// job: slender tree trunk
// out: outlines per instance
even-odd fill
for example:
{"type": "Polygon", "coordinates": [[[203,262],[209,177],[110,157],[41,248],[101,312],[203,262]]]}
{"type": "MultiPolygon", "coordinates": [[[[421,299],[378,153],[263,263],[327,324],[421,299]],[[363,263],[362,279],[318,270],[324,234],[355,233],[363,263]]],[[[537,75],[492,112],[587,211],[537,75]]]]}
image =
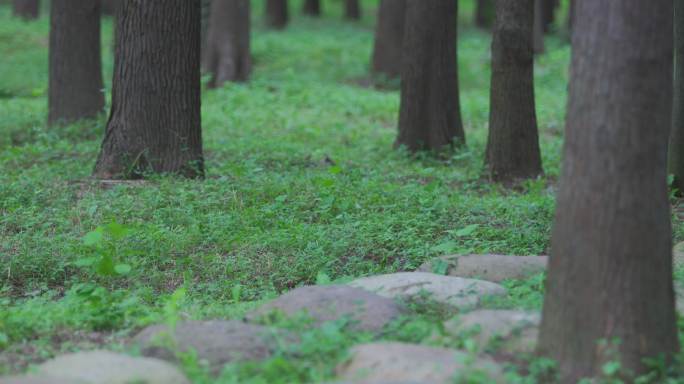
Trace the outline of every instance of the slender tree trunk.
{"type": "Polygon", "coordinates": [[[477,0],[476,6],[475,17],[475,25],[480,28],[487,29],[491,29],[494,23],[495,19],[495,0],[477,0]]]}
{"type": "Polygon", "coordinates": [[[206,52],[204,59],[204,66],[206,71],[211,73],[212,77],[209,83],[210,88],[217,87],[227,81],[247,81],[251,70],[250,31],[250,0],[213,0],[212,4],[206,52]]]}
{"type": "Polygon", "coordinates": [[[555,21],[555,12],[559,4],[559,0],[543,0],[541,6],[542,4],[542,14],[543,30],[545,33],[550,32],[555,21]]]}
{"type": "Polygon", "coordinates": [[[533,70],[534,66],[533,49],[534,0],[497,0],[496,5],[496,18],[492,46],[492,71],[490,97],[489,133],[486,154],[486,159],[490,175],[494,181],[508,183],[527,178],[534,178],[542,174],[542,168],[538,137],[535,107],[533,70]]]}
{"type": "Polygon", "coordinates": [[[406,7],[406,25],[403,46],[401,100],[399,122],[399,132],[395,146],[405,146],[409,151],[428,150],[438,150],[456,143],[465,144],[465,136],[461,119],[458,83],[456,44],[457,40],[457,1],[449,0],[434,0],[426,1],[408,0],[406,7]]]}
{"type": "MultiPolygon", "coordinates": [[[[206,56],[206,50],[208,35],[210,14],[211,12],[212,0],[201,0],[201,40],[200,57],[204,59],[206,56]]],[[[203,60],[203,65],[207,64],[203,60]]],[[[204,66],[203,69],[207,69],[204,66]]]]}
{"type": "Polygon", "coordinates": [[[288,0],[266,0],[266,9],[265,13],[266,19],[266,23],[270,28],[279,29],[284,29],[288,23],[289,19],[288,0]]]}
{"type": "Polygon", "coordinates": [[[100,2],[96,0],[52,0],[51,4],[49,52],[48,124],[69,123],[83,118],[94,117],[104,109],[104,101],[100,41],[100,2]]]}
{"type": "Polygon", "coordinates": [[[176,0],[154,1],[122,0],[117,18],[115,64],[112,97],[112,108],[101,149],[95,168],[95,176],[101,178],[138,178],[144,176],[144,172],[175,173],[189,177],[202,177],[203,171],[200,112],[200,0],[176,0]]]}
{"type": "Polygon", "coordinates": [[[372,63],[372,72],[376,74],[381,74],[389,78],[399,78],[401,71],[402,45],[404,32],[405,20],[406,0],[381,0],[379,7],[375,35],[372,63]]]}
{"type": "Polygon", "coordinates": [[[116,14],[116,4],[121,0],[102,0],[102,11],[101,11],[103,15],[109,15],[111,16],[116,14]]]}
{"type": "Polygon", "coordinates": [[[608,360],[619,359],[622,367],[637,374],[644,373],[643,359],[660,356],[670,357],[679,349],[676,325],[672,272],[670,211],[666,183],[666,151],[672,104],[673,1],[607,0],[603,1],[580,1],[576,3],[576,27],[572,41],[573,52],[562,175],[552,238],[552,246],[539,343],[539,352],[558,361],[562,383],[576,383],[580,377],[600,376],[602,365],[608,360]]]}
{"type": "Polygon", "coordinates": [[[14,16],[22,18],[28,20],[36,19],[39,17],[40,5],[40,0],[13,0],[13,12],[14,16]]]}
{"type": "Polygon", "coordinates": [[[320,0],[305,0],[303,4],[303,8],[302,10],[304,14],[311,16],[320,16],[321,12],[321,7],[320,0]]]}
{"type": "Polygon", "coordinates": [[[674,175],[674,185],[680,192],[680,194],[684,192],[684,0],[674,0],[674,14],[675,18],[674,25],[675,56],[673,109],[669,148],[668,166],[670,174],[674,175]]]}
{"type": "Polygon", "coordinates": [[[360,5],[359,0],[345,0],[345,18],[352,20],[360,20],[361,16],[361,9],[360,5]]]}
{"type": "Polygon", "coordinates": [[[535,0],[534,11],[534,24],[533,45],[533,49],[535,54],[541,54],[545,52],[544,35],[543,5],[544,0],[535,0]]]}

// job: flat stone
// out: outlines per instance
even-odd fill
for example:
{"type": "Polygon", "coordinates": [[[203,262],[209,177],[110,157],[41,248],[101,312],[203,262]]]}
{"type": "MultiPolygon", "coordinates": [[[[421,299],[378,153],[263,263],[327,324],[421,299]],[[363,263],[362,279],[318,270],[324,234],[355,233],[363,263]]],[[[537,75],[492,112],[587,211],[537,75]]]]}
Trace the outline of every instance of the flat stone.
{"type": "Polygon", "coordinates": [[[24,376],[20,376],[0,377],[0,384],[80,384],[85,383],[82,381],[70,380],[57,378],[53,377],[47,377],[32,375],[28,375],[24,376]]]}
{"type": "Polygon", "coordinates": [[[401,306],[394,301],[363,289],[342,285],[329,285],[327,286],[307,286],[295,289],[264,305],[252,312],[248,313],[246,317],[247,321],[255,321],[273,312],[279,312],[289,317],[302,314],[311,319],[314,326],[319,326],[324,322],[336,320],[342,318],[348,318],[351,322],[351,327],[357,330],[375,332],[381,331],[383,327],[402,313],[401,306]]]}
{"type": "Polygon", "coordinates": [[[182,352],[194,351],[199,359],[205,362],[213,373],[219,373],[225,364],[237,361],[250,361],[266,359],[270,356],[277,346],[278,335],[272,328],[249,324],[239,321],[217,321],[189,321],[181,322],[176,325],[173,337],[169,334],[167,325],[154,325],[146,328],[133,338],[132,344],[140,346],[142,355],[176,362],[176,355],[170,346],[174,344],[177,351],[182,352]]]}
{"type": "Polygon", "coordinates": [[[355,384],[398,383],[414,383],[433,384],[452,383],[458,374],[464,375],[475,370],[486,373],[494,382],[502,382],[502,372],[499,366],[492,360],[485,358],[477,358],[473,361],[466,353],[448,349],[392,342],[364,344],[352,347],[350,360],[338,367],[337,372],[341,379],[355,384]]]}
{"type": "Polygon", "coordinates": [[[486,254],[484,255],[476,255],[451,255],[439,257],[431,260],[425,263],[419,267],[419,271],[426,272],[436,272],[441,270],[450,276],[469,278],[476,278],[498,283],[508,279],[524,279],[536,274],[542,272],[546,269],[548,261],[548,256],[517,256],[486,254]]]}
{"type": "Polygon", "coordinates": [[[157,359],[142,357],[137,357],[101,350],[81,352],[59,356],[38,366],[36,375],[52,378],[68,383],[81,384],[126,384],[135,383],[158,384],[189,384],[189,382],[179,369],[168,363],[157,359]]]}
{"type": "Polygon", "coordinates": [[[399,273],[380,275],[362,278],[352,281],[349,285],[371,291],[385,297],[396,299],[421,300],[426,297],[437,303],[459,309],[470,308],[478,306],[484,297],[506,295],[506,290],[501,286],[491,282],[479,280],[447,276],[421,272],[403,272],[399,273]]]}
{"type": "Polygon", "coordinates": [[[482,351],[489,346],[497,347],[497,350],[508,353],[533,353],[536,345],[541,317],[540,313],[516,310],[502,310],[480,309],[458,316],[444,323],[444,333],[451,336],[466,335],[477,343],[478,348],[482,351]]]}

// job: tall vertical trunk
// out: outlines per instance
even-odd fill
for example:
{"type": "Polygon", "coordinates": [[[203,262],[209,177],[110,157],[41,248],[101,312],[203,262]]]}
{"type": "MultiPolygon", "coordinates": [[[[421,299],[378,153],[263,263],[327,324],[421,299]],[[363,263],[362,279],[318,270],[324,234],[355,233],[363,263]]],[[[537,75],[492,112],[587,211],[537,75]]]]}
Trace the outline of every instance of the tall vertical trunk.
{"type": "Polygon", "coordinates": [[[200,0],[176,0],[154,1],[122,0],[117,18],[115,64],[112,95],[112,108],[101,149],[94,172],[97,178],[140,178],[145,172],[174,173],[190,177],[202,177],[203,171],[200,112],[200,0]]]}
{"type": "Polygon", "coordinates": [[[345,0],[345,18],[352,20],[359,20],[361,17],[361,9],[360,5],[359,0],[345,0]]]}
{"type": "Polygon", "coordinates": [[[674,175],[673,186],[679,190],[680,194],[684,192],[684,0],[674,0],[674,15],[675,19],[674,24],[674,38],[675,56],[673,108],[671,133],[670,134],[668,165],[669,173],[674,175]]]}
{"type": "Polygon", "coordinates": [[[552,28],[553,24],[555,20],[555,12],[559,4],[559,0],[543,0],[541,5],[542,7],[542,12],[543,32],[549,32],[552,28]]]}
{"type": "Polygon", "coordinates": [[[491,77],[489,131],[486,154],[486,159],[490,175],[493,180],[506,183],[528,178],[534,178],[542,173],[541,157],[539,148],[534,96],[533,59],[533,48],[534,0],[497,0],[496,5],[496,16],[492,45],[492,73],[491,77]]]}
{"type": "Polygon", "coordinates": [[[399,78],[401,71],[402,45],[404,32],[405,20],[406,0],[381,0],[378,12],[372,60],[372,72],[376,74],[381,74],[389,78],[399,78]]]}
{"type": "Polygon", "coordinates": [[[550,260],[538,351],[558,361],[562,383],[576,383],[580,377],[600,376],[602,365],[608,360],[619,359],[622,367],[637,374],[644,372],[643,358],[670,357],[679,349],[676,325],[672,272],[670,212],[666,184],[666,151],[672,104],[673,20],[672,1],[613,0],[576,2],[576,27],[573,33],[571,74],[562,175],[552,238],[552,256],[550,260]]]}
{"type": "Polygon", "coordinates": [[[485,29],[491,29],[494,23],[495,19],[495,0],[477,0],[475,14],[475,26],[485,29]]]}
{"type": "Polygon", "coordinates": [[[543,5],[544,0],[535,0],[534,9],[533,48],[535,54],[540,54],[545,52],[544,35],[543,5]]]}
{"type": "MultiPolygon", "coordinates": [[[[201,34],[200,57],[203,59],[207,56],[206,49],[208,36],[209,26],[209,21],[211,12],[212,0],[201,0],[201,34]]],[[[203,67],[202,70],[205,70],[206,61],[205,63],[204,59],[202,63],[203,67]]]]}
{"type": "Polygon", "coordinates": [[[409,151],[428,150],[436,150],[451,146],[455,143],[465,144],[465,136],[461,119],[458,82],[456,42],[457,42],[457,1],[449,0],[413,1],[409,0],[406,5],[406,25],[403,44],[401,100],[399,122],[399,132],[395,146],[405,146],[409,151]]]}
{"type": "Polygon", "coordinates": [[[102,0],[101,10],[102,14],[107,15],[115,15],[116,11],[116,4],[121,0],[102,0]]]}
{"type": "Polygon", "coordinates": [[[96,0],[51,0],[49,51],[48,124],[69,123],[83,118],[94,117],[104,109],[104,101],[100,41],[100,2],[96,0]]]}
{"type": "Polygon", "coordinates": [[[211,73],[212,77],[209,83],[210,88],[217,87],[227,81],[247,81],[251,70],[250,31],[250,0],[213,0],[211,8],[206,53],[204,57],[204,67],[206,71],[211,73]]]}
{"type": "Polygon", "coordinates": [[[13,0],[13,12],[14,16],[20,17],[28,20],[37,19],[39,15],[40,5],[40,0],[13,0]]]}
{"type": "Polygon", "coordinates": [[[311,16],[320,16],[321,12],[321,7],[320,0],[305,0],[303,4],[303,8],[302,10],[304,14],[311,16]]]}
{"type": "Polygon", "coordinates": [[[289,20],[288,0],[266,0],[266,9],[265,13],[266,21],[267,26],[276,29],[281,29],[285,28],[289,20]]]}

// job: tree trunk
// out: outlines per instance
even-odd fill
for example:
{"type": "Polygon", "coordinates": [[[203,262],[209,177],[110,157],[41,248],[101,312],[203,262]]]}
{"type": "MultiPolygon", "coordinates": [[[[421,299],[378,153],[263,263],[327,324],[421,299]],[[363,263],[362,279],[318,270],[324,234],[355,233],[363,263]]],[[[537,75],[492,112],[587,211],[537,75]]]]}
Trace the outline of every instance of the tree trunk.
{"type": "Polygon", "coordinates": [[[675,15],[674,30],[675,62],[674,77],[674,87],[672,123],[668,154],[669,152],[668,163],[669,173],[674,175],[674,179],[673,186],[678,189],[681,195],[684,191],[684,83],[684,0],[674,0],[675,15]]]}
{"type": "Polygon", "coordinates": [[[559,0],[543,0],[541,6],[542,4],[542,13],[543,31],[546,33],[551,31],[555,20],[555,12],[559,4],[559,0]]]}
{"type": "Polygon", "coordinates": [[[13,15],[28,20],[37,19],[39,16],[40,4],[40,0],[13,0],[13,15]]]}
{"type": "Polygon", "coordinates": [[[211,73],[212,77],[208,85],[211,88],[222,85],[225,81],[247,81],[251,70],[250,31],[250,0],[213,0],[210,16],[208,38],[204,63],[205,70],[211,73]]]}
{"type": "Polygon", "coordinates": [[[116,4],[121,0],[102,0],[102,14],[111,16],[116,14],[116,4]]]}
{"type": "Polygon", "coordinates": [[[320,16],[321,12],[321,7],[320,0],[305,0],[303,4],[303,8],[302,10],[304,14],[311,16],[320,16]]]}
{"type": "Polygon", "coordinates": [[[52,0],[51,5],[49,45],[49,81],[48,104],[48,124],[69,123],[84,118],[97,116],[104,109],[104,101],[100,41],[100,0],[52,0]]]}
{"type": "MultiPolygon", "coordinates": [[[[203,60],[206,56],[206,52],[207,40],[208,36],[210,12],[212,3],[212,0],[201,0],[201,39],[200,56],[203,60]]],[[[205,65],[204,60],[201,64],[205,65]]],[[[205,67],[202,68],[205,69],[205,67]]]]}
{"type": "Polygon", "coordinates": [[[433,0],[429,1],[407,1],[406,10],[406,25],[403,46],[401,100],[399,122],[399,132],[395,146],[405,146],[409,151],[428,150],[437,150],[457,143],[465,144],[465,136],[461,119],[459,98],[456,45],[457,41],[457,1],[449,0],[433,0]]]}
{"type": "Polygon", "coordinates": [[[490,175],[493,181],[508,183],[527,178],[534,178],[543,173],[538,138],[535,108],[533,67],[534,69],[533,50],[534,0],[497,0],[496,5],[496,16],[492,45],[492,69],[490,95],[489,133],[486,154],[486,159],[490,175]]]}
{"type": "Polygon", "coordinates": [[[401,71],[402,45],[404,32],[405,20],[406,0],[381,0],[379,6],[377,23],[376,27],[374,45],[372,63],[372,72],[376,74],[381,74],[389,78],[399,78],[401,71]]]}
{"type": "Polygon", "coordinates": [[[491,29],[495,20],[495,0],[477,0],[476,6],[475,17],[475,25],[480,28],[487,29],[491,29]]]}
{"type": "Polygon", "coordinates": [[[345,18],[352,20],[360,20],[361,16],[361,8],[359,2],[359,0],[345,0],[345,18]]]}
{"type": "Polygon", "coordinates": [[[543,5],[544,0],[535,0],[534,9],[533,48],[535,54],[541,54],[545,52],[544,35],[543,5]]]}
{"type": "Polygon", "coordinates": [[[115,64],[112,95],[112,108],[101,149],[95,168],[95,176],[101,178],[141,178],[145,172],[175,173],[189,177],[203,177],[203,167],[200,112],[200,0],[177,0],[155,1],[121,0],[120,11],[117,18],[115,64]]]}
{"type": "Polygon", "coordinates": [[[289,21],[288,0],[266,0],[266,22],[267,26],[276,29],[284,29],[289,21]]]}
{"type": "Polygon", "coordinates": [[[622,367],[637,374],[644,372],[643,358],[661,356],[670,357],[679,349],[674,304],[670,214],[666,182],[666,151],[672,104],[673,20],[672,1],[611,0],[607,1],[580,1],[576,3],[576,27],[572,41],[573,52],[562,174],[551,247],[553,251],[550,260],[538,351],[558,361],[562,383],[576,383],[580,377],[600,376],[602,365],[608,360],[619,359],[622,367]],[[621,342],[604,344],[600,340],[621,342]]]}

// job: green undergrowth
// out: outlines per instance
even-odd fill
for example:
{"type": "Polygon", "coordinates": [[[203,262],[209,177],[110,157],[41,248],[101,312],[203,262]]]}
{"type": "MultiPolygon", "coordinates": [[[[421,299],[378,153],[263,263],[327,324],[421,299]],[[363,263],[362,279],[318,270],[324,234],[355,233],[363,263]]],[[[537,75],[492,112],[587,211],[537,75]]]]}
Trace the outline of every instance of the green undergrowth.
{"type": "MultiPolygon", "coordinates": [[[[299,1],[292,5],[293,23],[283,32],[267,31],[261,21],[262,1],[254,1],[253,51],[255,66],[251,81],[202,92],[202,117],[207,176],[203,181],[152,175],[144,181],[103,185],[90,179],[107,116],[59,128],[47,128],[47,51],[49,22],[46,16],[32,23],[14,19],[7,5],[0,7],[0,243],[0,373],[23,370],[27,364],[82,346],[79,340],[64,340],[56,335],[95,332],[103,336],[101,344],[120,349],[122,340],[145,325],[167,320],[175,292],[185,292],[173,311],[183,318],[238,318],[261,301],[303,284],[341,282],[364,275],[412,270],[432,257],[450,253],[547,254],[560,161],[570,48],[561,34],[547,37],[547,53],[536,59],[535,80],[541,146],[546,176],[509,190],[488,182],[483,173],[483,156],[489,110],[490,34],[472,27],[473,1],[460,1],[459,60],[461,101],[468,146],[445,156],[415,156],[393,149],[400,93],[391,85],[382,90],[359,86],[368,76],[376,1],[365,0],[363,21],[354,24],[341,19],[341,1],[325,2],[325,16],[318,21],[298,15],[299,1]]],[[[296,359],[277,356],[263,363],[229,366],[223,377],[225,382],[277,383],[328,379],[349,346],[365,340],[370,336],[346,331],[344,324],[333,324],[318,330],[303,332],[296,359]]],[[[446,315],[427,305],[391,329],[384,339],[425,342],[446,315]]],[[[539,309],[543,300],[543,274],[526,280],[506,282],[508,297],[487,303],[491,307],[539,309]]],[[[104,19],[102,42],[105,90],[109,95],[113,62],[111,19],[104,19]]],[[[185,366],[198,383],[204,375],[188,356],[185,366]]],[[[684,239],[684,225],[675,220],[675,239],[684,239]]],[[[677,271],[677,279],[684,282],[684,271],[677,271]]]]}

